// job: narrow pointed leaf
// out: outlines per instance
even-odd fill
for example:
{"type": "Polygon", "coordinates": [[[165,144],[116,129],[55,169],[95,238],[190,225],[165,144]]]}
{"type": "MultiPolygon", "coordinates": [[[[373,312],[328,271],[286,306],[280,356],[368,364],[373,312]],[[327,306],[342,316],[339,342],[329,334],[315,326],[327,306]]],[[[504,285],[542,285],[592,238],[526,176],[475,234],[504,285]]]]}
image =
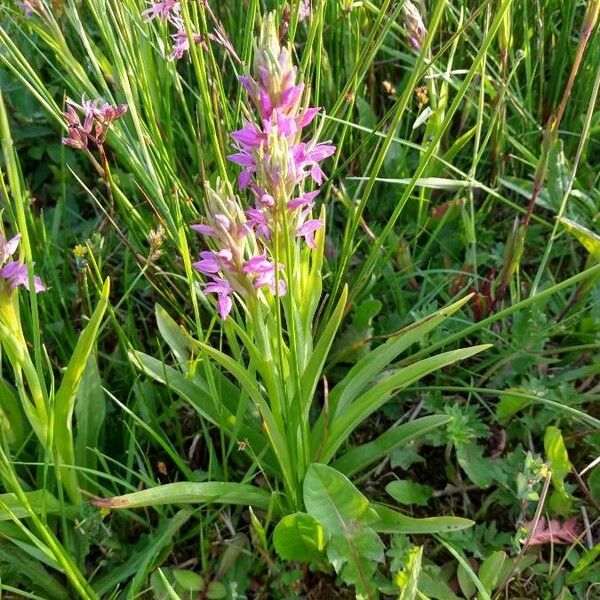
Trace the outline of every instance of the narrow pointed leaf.
{"type": "Polygon", "coordinates": [[[301,403],[304,413],[304,418],[308,418],[313,397],[328,354],[337,332],[343,316],[346,303],[348,288],[345,286],[340,297],[338,304],[329,321],[323,331],[315,347],[304,372],[301,377],[301,403]]]}
{"type": "Polygon", "coordinates": [[[369,416],[387,402],[393,394],[405,387],[417,381],[428,374],[446,366],[474,355],[490,347],[490,345],[481,345],[468,348],[455,350],[423,359],[399,370],[386,377],[373,386],[343,411],[332,419],[332,423],[328,433],[322,459],[325,462],[329,461],[338,449],[348,438],[353,430],[369,416]]]}
{"type": "Polygon", "coordinates": [[[437,327],[446,319],[461,308],[472,297],[470,295],[405,328],[359,361],[349,372],[340,383],[333,388],[330,394],[330,402],[332,409],[340,411],[354,400],[357,396],[372,380],[376,375],[382,371],[405,350],[414,344],[420,341],[431,331],[437,327]]]}
{"type": "Polygon", "coordinates": [[[430,415],[402,424],[387,431],[372,441],[362,445],[354,447],[349,450],[338,459],[332,463],[333,467],[348,476],[352,475],[364,469],[373,463],[386,457],[392,450],[424,435],[429,432],[450,422],[452,418],[447,415],[430,415]]]}
{"type": "Polygon", "coordinates": [[[229,504],[268,509],[274,499],[270,492],[249,484],[230,482],[175,482],[120,496],[102,499],[96,499],[92,503],[97,506],[113,509],[126,509],[166,505],[189,504],[229,504]]]}
{"type": "MultiPolygon", "coordinates": [[[[77,390],[86,367],[90,355],[95,345],[99,328],[107,307],[111,281],[107,278],[104,283],[101,296],[98,304],[88,323],[80,335],[66,370],[63,375],[60,386],[54,398],[54,441],[58,454],[57,460],[66,466],[71,466],[75,464],[72,424],[72,418],[77,390]]],[[[61,478],[72,500],[79,503],[81,499],[75,470],[64,467],[61,471],[61,478]]]]}
{"type": "Polygon", "coordinates": [[[380,519],[371,526],[378,532],[390,534],[396,533],[409,534],[435,534],[456,531],[473,526],[474,522],[466,518],[450,516],[439,517],[419,518],[409,517],[384,505],[376,504],[371,504],[380,519]]]}

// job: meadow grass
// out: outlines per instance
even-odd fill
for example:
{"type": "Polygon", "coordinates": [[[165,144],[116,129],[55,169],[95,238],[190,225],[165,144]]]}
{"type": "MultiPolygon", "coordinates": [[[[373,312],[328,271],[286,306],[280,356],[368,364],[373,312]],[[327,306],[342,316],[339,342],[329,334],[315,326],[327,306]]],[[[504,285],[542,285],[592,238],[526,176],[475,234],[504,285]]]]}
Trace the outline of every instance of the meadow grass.
{"type": "Polygon", "coordinates": [[[284,2],[187,0],[181,3],[182,30],[192,42],[181,60],[170,60],[173,26],[162,19],[145,22],[143,0],[29,0],[24,8],[11,0],[0,0],[0,194],[5,238],[21,233],[20,260],[44,280],[47,292],[2,292],[0,316],[0,589],[6,598],[288,598],[294,597],[501,598],[594,598],[600,585],[600,469],[599,288],[600,41],[598,0],[432,0],[427,2],[322,0],[284,2]],[[193,264],[202,246],[189,224],[207,221],[209,183],[235,182],[241,169],[227,158],[234,150],[230,134],[252,116],[251,105],[238,77],[252,71],[260,28],[270,10],[314,105],[323,108],[310,128],[336,145],[318,201],[326,210],[326,235],[320,235],[310,291],[294,305],[291,294],[248,316],[239,305],[222,321],[193,264]],[[127,113],[112,123],[100,152],[67,148],[66,99],[126,104],[127,113]],[[301,435],[265,445],[266,432],[296,424],[301,435]],[[345,392],[363,372],[362,388],[344,405],[345,392]],[[339,509],[346,534],[340,537],[329,517],[339,509]],[[302,364],[284,385],[277,377],[290,365],[302,364]],[[285,412],[286,401],[298,397],[303,407],[285,412]],[[419,31],[409,4],[422,17],[426,33],[419,31]],[[284,416],[278,419],[275,398],[283,398],[284,416]],[[306,309],[306,320],[288,316],[306,309]]]}

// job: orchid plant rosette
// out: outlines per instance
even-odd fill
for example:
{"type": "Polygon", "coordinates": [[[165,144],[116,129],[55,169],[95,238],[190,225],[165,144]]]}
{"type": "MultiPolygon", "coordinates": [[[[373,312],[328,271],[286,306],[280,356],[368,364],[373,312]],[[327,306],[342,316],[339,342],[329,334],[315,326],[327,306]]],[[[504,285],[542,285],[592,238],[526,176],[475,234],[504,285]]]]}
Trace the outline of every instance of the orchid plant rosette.
{"type": "Polygon", "coordinates": [[[247,108],[243,127],[231,135],[235,151],[227,158],[242,168],[237,180],[240,191],[251,195],[252,205],[245,210],[227,182],[218,181],[216,188],[206,187],[206,219],[191,227],[204,238],[206,246],[193,266],[204,278],[203,291],[215,296],[219,317],[227,321],[237,305],[245,333],[242,337],[251,353],[268,362],[267,373],[260,370],[274,421],[283,438],[294,443],[286,445],[287,462],[297,463],[292,470],[288,470],[290,493],[296,495],[309,459],[308,413],[298,410],[301,378],[313,351],[312,331],[314,318],[321,296],[321,269],[323,265],[325,210],[322,206],[318,219],[314,217],[315,203],[325,176],[320,163],[336,151],[331,143],[318,141],[319,131],[309,139],[305,138],[304,131],[317,117],[320,109],[307,106],[308,89],[297,79],[297,68],[293,65],[290,50],[280,45],[273,17],[265,19],[255,54],[253,75],[238,78],[248,94],[254,111],[247,108]]]}
{"type": "MultiPolygon", "coordinates": [[[[129,353],[134,364],[146,375],[169,387],[222,432],[227,458],[238,449],[252,460],[244,482],[175,482],[121,496],[93,501],[98,507],[127,508],[184,503],[213,503],[249,505],[281,519],[273,531],[274,547],[283,559],[323,563],[325,552],[345,581],[353,584],[363,597],[373,589],[372,574],[384,555],[380,533],[436,532],[469,526],[472,522],[456,517],[413,519],[379,503],[370,502],[348,479],[386,458],[392,450],[450,421],[449,415],[429,415],[394,425],[366,444],[352,444],[352,433],[401,390],[430,373],[483,350],[487,346],[475,346],[393,364],[405,351],[427,339],[427,334],[465,304],[465,298],[389,336],[385,342],[366,353],[329,391],[324,374],[327,358],[347,308],[347,287],[332,301],[333,307],[317,326],[315,318],[321,301],[325,230],[325,207],[315,210],[319,189],[325,180],[322,162],[336,151],[330,142],[319,142],[319,127],[311,137],[303,133],[316,120],[320,109],[308,107],[308,90],[298,79],[289,48],[280,44],[273,15],[265,17],[256,49],[252,75],[239,77],[250,101],[242,128],[231,134],[234,150],[228,158],[241,168],[237,180],[240,193],[252,200],[245,206],[226,180],[205,188],[205,217],[190,227],[201,236],[202,248],[193,266],[200,276],[199,292],[222,322],[221,349],[198,328],[201,339],[195,339],[160,306],[156,307],[157,324],[176,361],[175,367],[139,351],[129,353]],[[361,549],[340,559],[340,547],[361,549]],[[250,483],[258,471],[263,475],[260,482],[250,483]]],[[[261,526],[251,512],[254,526],[261,526]]]]}

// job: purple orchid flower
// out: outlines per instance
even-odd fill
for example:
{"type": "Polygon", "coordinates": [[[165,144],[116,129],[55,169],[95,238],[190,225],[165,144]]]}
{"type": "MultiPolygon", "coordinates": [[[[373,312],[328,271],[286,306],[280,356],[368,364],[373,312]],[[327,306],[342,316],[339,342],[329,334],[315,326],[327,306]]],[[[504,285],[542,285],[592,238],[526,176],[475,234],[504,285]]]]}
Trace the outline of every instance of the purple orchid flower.
{"type": "MultiPolygon", "coordinates": [[[[8,282],[9,290],[14,290],[17,286],[22,286],[29,290],[30,286],[29,270],[26,265],[18,261],[11,260],[10,262],[6,262],[14,255],[18,248],[21,238],[21,234],[16,235],[8,241],[0,234],[0,271],[0,278],[8,282]]],[[[46,287],[39,276],[34,276],[34,289],[36,293],[45,291],[46,287]]]]}
{"type": "Polygon", "coordinates": [[[233,289],[229,282],[223,278],[215,278],[204,286],[205,293],[213,293],[217,295],[217,309],[222,320],[226,319],[230,312],[233,304],[231,296],[233,289]]]}
{"type": "Polygon", "coordinates": [[[160,0],[152,3],[150,7],[142,12],[142,15],[146,17],[146,22],[151,22],[153,19],[158,18],[165,20],[169,20],[174,17],[178,16],[180,12],[180,2],[177,0],[160,0]]]}
{"type": "MultiPolygon", "coordinates": [[[[244,273],[255,276],[253,286],[258,289],[266,284],[274,295],[283,296],[286,290],[285,282],[280,278],[276,278],[276,268],[274,263],[269,260],[265,254],[255,256],[245,262],[242,270],[244,273]]],[[[277,264],[277,271],[283,270],[283,265],[277,264]]]]}

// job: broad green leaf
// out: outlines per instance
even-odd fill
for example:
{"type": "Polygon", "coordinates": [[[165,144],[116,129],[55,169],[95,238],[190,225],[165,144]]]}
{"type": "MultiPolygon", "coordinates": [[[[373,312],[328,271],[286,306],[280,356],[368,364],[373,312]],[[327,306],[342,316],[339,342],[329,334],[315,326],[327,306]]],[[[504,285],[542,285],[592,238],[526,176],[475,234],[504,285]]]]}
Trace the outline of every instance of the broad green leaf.
{"type": "Polygon", "coordinates": [[[309,466],[305,477],[303,490],[304,502],[308,513],[324,526],[328,534],[348,532],[360,525],[369,525],[378,520],[378,515],[370,506],[368,499],[352,484],[348,478],[331,467],[323,464],[314,463],[309,466]]]}
{"type": "MultiPolygon", "coordinates": [[[[500,582],[499,576],[502,573],[502,569],[507,556],[505,552],[500,550],[494,552],[484,560],[479,569],[478,576],[481,583],[486,589],[490,596],[500,582]]],[[[478,596],[478,600],[483,600],[483,596],[479,592],[478,596]]]]}
{"type": "Polygon", "coordinates": [[[378,535],[370,526],[377,518],[377,513],[371,508],[367,499],[345,476],[331,467],[321,464],[313,463],[308,468],[304,482],[304,502],[308,513],[318,521],[324,528],[328,538],[326,549],[328,558],[344,582],[356,586],[357,598],[374,598],[374,588],[372,576],[376,568],[377,563],[383,560],[384,547],[378,535]]]}
{"type": "Polygon", "coordinates": [[[209,585],[206,593],[206,597],[210,600],[219,600],[227,598],[227,589],[224,584],[218,581],[212,581],[209,585]]]}
{"type": "Polygon", "coordinates": [[[397,502],[402,504],[422,506],[426,506],[433,493],[433,489],[429,486],[420,484],[407,480],[396,480],[387,484],[385,488],[386,492],[397,502]]]}
{"type": "Polygon", "coordinates": [[[304,562],[320,562],[324,559],[325,535],[323,528],[315,518],[308,514],[299,512],[285,516],[276,526],[273,533],[273,544],[279,556],[284,560],[304,562]]]}
{"type": "Polygon", "coordinates": [[[210,504],[214,503],[250,506],[266,509],[272,504],[273,498],[272,494],[253,485],[233,482],[178,482],[158,486],[129,494],[103,499],[93,500],[94,505],[111,509],[125,509],[166,505],[189,504],[210,504]]]}
{"type": "Polygon", "coordinates": [[[343,443],[347,440],[354,429],[389,400],[393,394],[405,387],[414,383],[426,375],[453,363],[470,357],[490,347],[489,343],[469,348],[455,350],[426,358],[400,369],[385,377],[356,399],[340,413],[334,416],[327,433],[321,460],[328,462],[343,443]]]}
{"type": "Polygon", "coordinates": [[[352,475],[362,470],[371,464],[385,457],[395,449],[416,439],[437,428],[450,422],[453,418],[448,415],[430,415],[393,427],[372,441],[362,445],[352,448],[331,464],[334,468],[348,476],[352,475]]]}
{"type": "Polygon", "coordinates": [[[549,426],[546,430],[544,438],[544,444],[546,456],[549,461],[554,489],[549,501],[550,506],[556,514],[567,516],[570,512],[572,504],[572,500],[565,487],[565,478],[569,473],[571,469],[571,465],[562,435],[559,429],[553,426],[549,426]]]}
{"type": "Polygon", "coordinates": [[[421,572],[421,567],[423,552],[423,546],[411,548],[409,553],[405,570],[397,573],[394,579],[395,584],[402,590],[397,600],[413,600],[417,598],[419,577],[421,572]]]}
{"type": "Polygon", "coordinates": [[[351,533],[350,537],[346,534],[333,534],[327,545],[327,557],[344,583],[355,586],[357,599],[373,599],[377,597],[374,576],[378,563],[383,562],[385,546],[376,532],[369,527],[362,527],[351,533]]]}
{"type": "Polygon", "coordinates": [[[177,585],[185,592],[202,592],[205,587],[204,579],[198,574],[192,571],[184,569],[173,569],[172,572],[177,585]]]}
{"type": "Polygon", "coordinates": [[[474,522],[468,519],[453,516],[443,517],[415,518],[409,517],[386,506],[372,503],[371,506],[376,512],[379,518],[372,526],[378,533],[428,534],[432,534],[456,531],[473,526],[474,522]]]}
{"type": "Polygon", "coordinates": [[[104,283],[100,299],[98,304],[87,325],[81,333],[66,370],[63,375],[60,386],[54,397],[54,442],[58,455],[55,459],[60,466],[61,478],[70,497],[76,503],[82,503],[81,493],[78,485],[76,471],[70,467],[75,464],[74,444],[72,426],[72,418],[77,391],[86,367],[90,355],[95,345],[97,334],[102,320],[107,307],[111,281],[107,278],[104,283]]]}

